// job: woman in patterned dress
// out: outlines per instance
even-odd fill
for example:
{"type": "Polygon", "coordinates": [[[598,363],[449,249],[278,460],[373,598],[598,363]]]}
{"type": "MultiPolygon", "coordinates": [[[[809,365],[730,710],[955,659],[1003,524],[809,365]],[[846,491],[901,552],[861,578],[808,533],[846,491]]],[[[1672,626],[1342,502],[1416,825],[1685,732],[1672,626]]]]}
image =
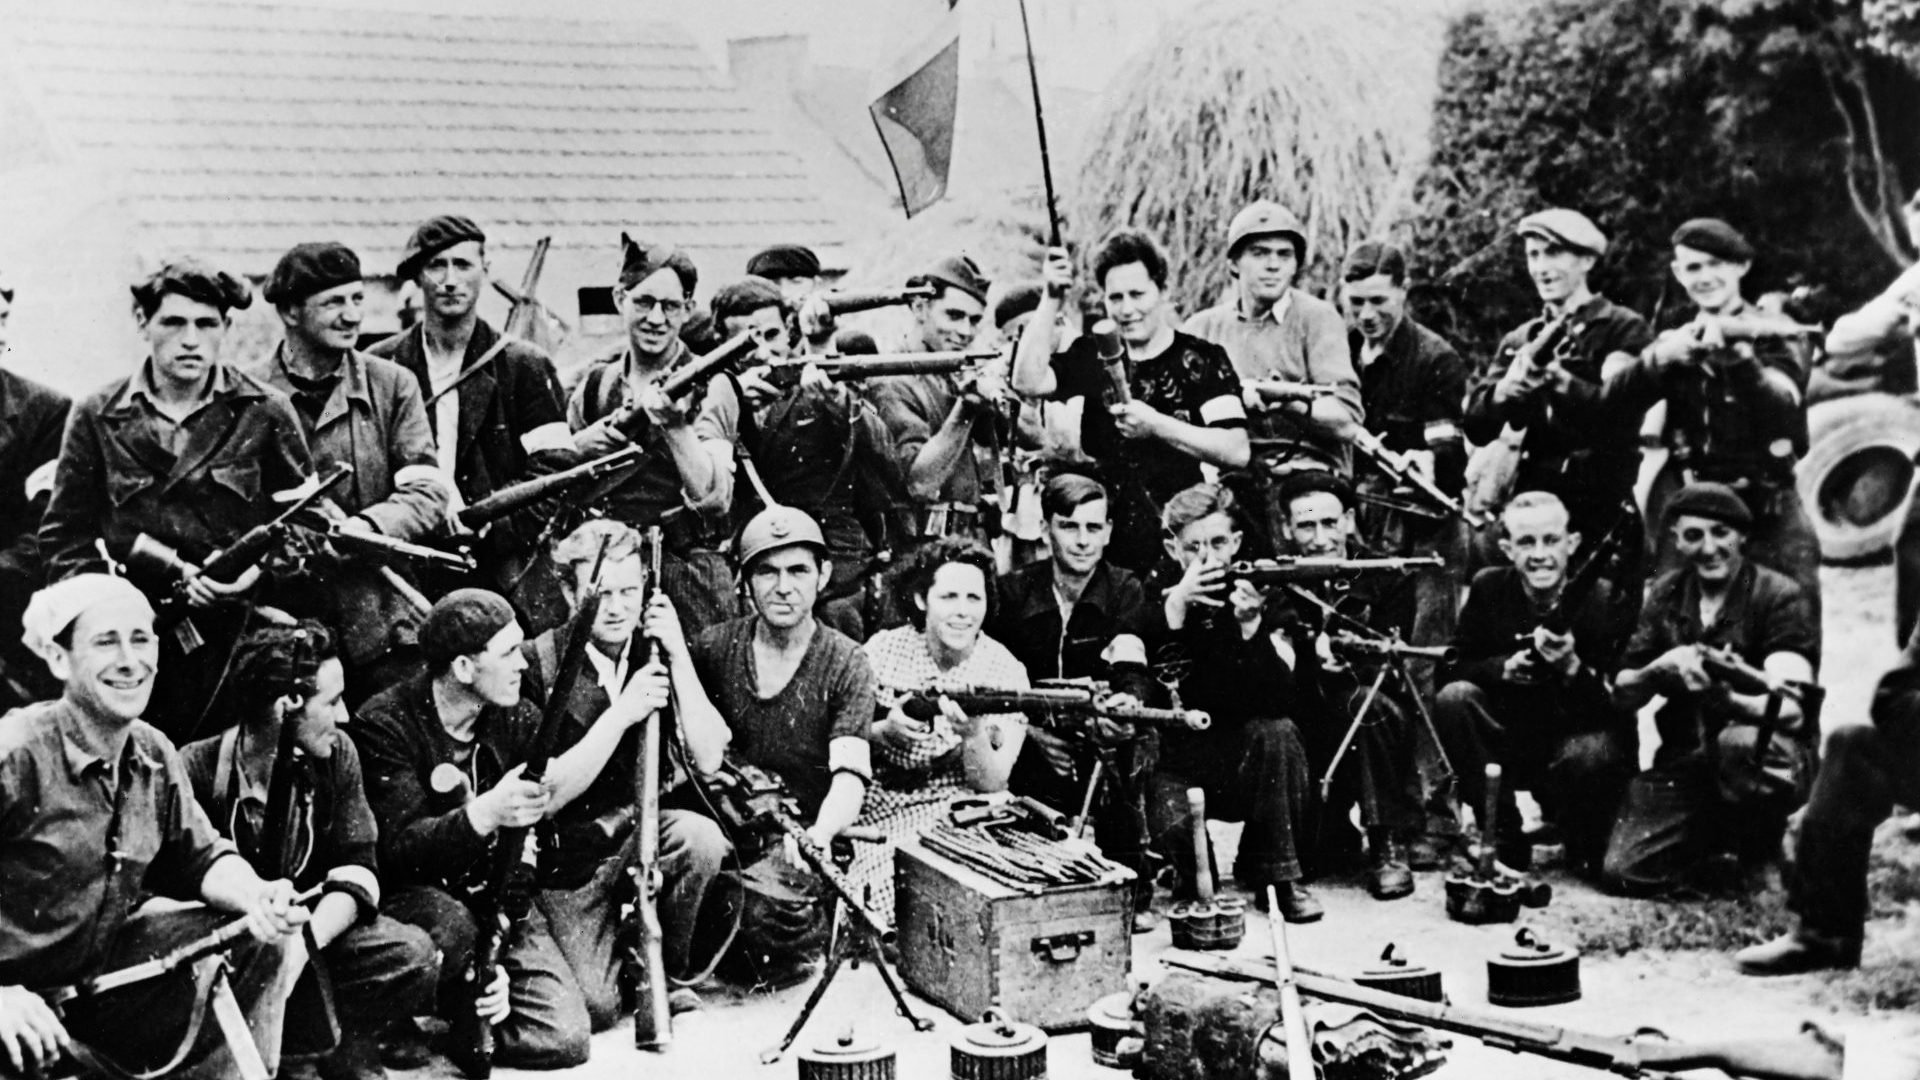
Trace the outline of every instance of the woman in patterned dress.
{"type": "Polygon", "coordinates": [[[938,698],[938,712],[926,719],[909,715],[900,702],[916,691],[968,688],[1028,689],[1026,668],[1004,647],[982,633],[994,595],[994,559],[986,547],[965,538],[947,538],[922,548],[895,579],[896,603],[911,616],[912,624],[878,632],[864,646],[876,679],[880,706],[889,711],[872,726],[875,780],[868,790],[860,823],[886,834],[885,844],[861,844],[852,869],[853,884],[870,898],[870,907],[891,919],[894,913],[893,851],[900,841],[941,820],[947,801],[956,795],[1003,790],[1025,737],[1024,717],[1013,713],[970,717],[947,698],[938,698]]]}

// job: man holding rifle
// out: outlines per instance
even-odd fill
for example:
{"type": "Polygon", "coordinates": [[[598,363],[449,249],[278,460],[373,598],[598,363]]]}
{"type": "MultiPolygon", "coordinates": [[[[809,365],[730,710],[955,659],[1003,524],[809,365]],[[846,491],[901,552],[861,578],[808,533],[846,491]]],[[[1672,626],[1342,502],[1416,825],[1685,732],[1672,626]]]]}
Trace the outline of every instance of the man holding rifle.
{"type": "Polygon", "coordinates": [[[1565,504],[1547,492],[1522,492],[1504,508],[1499,548],[1512,565],[1482,569],[1474,578],[1460,619],[1456,661],[1443,674],[1433,713],[1448,757],[1460,782],[1462,801],[1477,808],[1485,805],[1485,766],[1497,762],[1504,771],[1496,822],[1480,822],[1484,843],[1494,843],[1498,859],[1517,872],[1530,868],[1530,841],[1523,835],[1514,793],[1522,788],[1533,793],[1548,820],[1560,829],[1572,868],[1583,876],[1597,873],[1620,799],[1637,763],[1637,735],[1632,714],[1613,707],[1606,679],[1616,664],[1620,643],[1611,618],[1610,584],[1599,576],[1612,552],[1595,549],[1577,579],[1569,570],[1583,538],[1571,530],[1565,504]]]}
{"type": "MultiPolygon", "coordinates": [[[[356,253],[336,242],[297,244],[279,260],[262,294],[276,308],[286,336],[257,375],[292,400],[318,468],[324,473],[338,464],[352,465],[353,475],[332,494],[341,514],[330,524],[335,532],[420,541],[442,526],[452,491],[441,473],[417,381],[397,365],[357,350],[366,297],[361,266],[356,253]]],[[[395,681],[414,661],[414,640],[424,612],[416,591],[397,569],[341,540],[335,542],[340,561],[323,585],[317,585],[309,601],[338,630],[347,668],[349,702],[358,702],[395,681]]]]}
{"type": "Polygon", "coordinates": [[[479,1014],[492,1023],[493,1063],[524,1068],[562,1068],[585,1062],[594,1020],[584,990],[541,905],[534,905],[516,920],[514,899],[491,894],[504,885],[491,874],[502,835],[520,836],[584,793],[625,731],[665,704],[668,692],[664,670],[642,671],[625,686],[579,741],[553,759],[538,783],[521,775],[543,731],[543,710],[522,695],[524,635],[509,604],[494,592],[461,588],[435,603],[419,635],[427,667],[368,703],[354,733],[363,758],[369,803],[380,825],[380,861],[392,892],[385,905],[394,918],[425,928],[441,951],[440,1012],[451,1020],[479,1014]],[[499,933],[500,971],[482,988],[470,975],[480,937],[499,933]],[[477,924],[475,910],[507,912],[507,927],[477,924]]]}
{"type": "MultiPolygon", "coordinates": [[[[181,259],[161,267],[133,289],[135,314],[151,353],[137,371],[76,404],[62,446],[50,503],[40,530],[49,581],[107,568],[104,561],[126,562],[141,534],[166,545],[196,566],[253,527],[276,517],[275,494],[294,488],[313,470],[305,432],[285,395],[222,361],[232,311],[250,306],[252,295],[245,283],[195,259],[181,259]]],[[[178,589],[192,616],[163,629],[163,687],[148,721],[182,740],[193,736],[245,620],[244,602],[255,596],[262,570],[257,565],[230,582],[192,573],[178,589]]],[[[175,593],[175,582],[135,570],[135,580],[156,602],[175,593]]]]}
{"type": "MultiPolygon", "coordinates": [[[[376,825],[366,800],[358,752],[344,730],[344,670],[330,632],[315,621],[292,626],[269,626],[250,632],[234,651],[233,676],[239,723],[222,734],[185,746],[181,754],[197,800],[215,826],[264,877],[290,879],[298,889],[322,891],[305,930],[315,972],[301,977],[331,980],[332,998],[307,998],[304,1002],[337,1007],[340,1043],[320,1064],[323,1080],[380,1080],[384,1075],[380,1035],[401,1019],[429,1012],[440,967],[434,943],[425,931],[379,914],[382,891],[376,864],[376,825]]],[[[295,1014],[295,1031],[331,1022],[332,1017],[295,1014]]],[[[302,1050],[289,1034],[288,1053],[302,1050]]]]}
{"type": "MultiPolygon", "coordinates": [[[[586,647],[587,668],[570,688],[558,747],[584,747],[599,764],[586,788],[569,803],[555,804],[543,826],[537,903],[584,996],[594,1031],[610,1027],[619,1017],[619,909],[636,856],[639,725],[617,731],[601,722],[632,679],[655,677],[661,668],[679,686],[695,680],[690,652],[670,600],[655,588],[648,608],[644,539],[629,526],[599,519],[582,525],[555,547],[554,559],[575,612],[590,599],[595,559],[600,559],[599,602],[586,647]],[[656,643],[659,667],[634,669],[640,634],[656,643]]],[[[701,695],[684,695],[675,708],[675,728],[662,732],[663,745],[676,765],[659,780],[663,795],[672,805],[659,810],[662,882],[658,911],[672,1011],[697,1008],[700,1001],[689,986],[713,966],[715,941],[695,937],[700,915],[730,846],[713,819],[696,812],[697,802],[682,785],[692,775],[709,776],[719,769],[729,737],[725,723],[701,695]]],[[[570,624],[538,635],[523,646],[530,677],[522,697],[543,701],[556,681],[568,643],[570,624]]]]}
{"type": "MultiPolygon", "coordinates": [[[[399,364],[417,379],[434,435],[437,464],[453,486],[453,512],[571,456],[572,441],[564,413],[564,397],[552,361],[533,343],[505,337],[477,314],[491,281],[484,232],[469,217],[441,214],[422,223],[412,234],[396,272],[398,280],[414,282],[421,292],[422,312],[420,323],[373,346],[368,354],[399,364]]],[[[519,579],[534,551],[542,523],[525,513],[491,523],[477,545],[477,582],[505,592],[519,579]]]]}
{"type": "Polygon", "coordinates": [[[104,1059],[126,1069],[175,1067],[216,1054],[208,1069],[213,1075],[260,1077],[237,1062],[251,1057],[255,1068],[277,1062],[286,989],[305,954],[296,935],[308,916],[287,880],[264,881],[218,834],[194,799],[185,767],[170,740],[139,719],[148,705],[160,656],[152,606],[140,590],[122,578],[83,572],[44,589],[32,599],[24,619],[25,641],[64,685],[63,697],[10,712],[0,724],[0,863],[8,872],[0,895],[0,1076],[38,1075],[70,1052],[96,1070],[104,1059]],[[215,910],[243,914],[252,937],[229,948],[223,971],[212,958],[196,961],[191,976],[149,978],[109,992],[90,993],[85,982],[164,954],[223,926],[215,910]],[[176,910],[136,910],[149,893],[206,903],[176,910]],[[48,1001],[70,984],[80,992],[60,1012],[48,1001]],[[183,1028],[203,1035],[193,1046],[181,1046],[183,1028]],[[193,1022],[210,1007],[218,1022],[193,1022]]]}
{"type": "Polygon", "coordinates": [[[1631,782],[1605,856],[1602,881],[1611,889],[1630,894],[1655,894],[1677,886],[1718,852],[1731,852],[1748,873],[1763,868],[1777,852],[1787,817],[1807,796],[1820,732],[1812,680],[1820,655],[1819,630],[1806,595],[1794,581],[1745,557],[1745,542],[1753,517],[1744,500],[1727,485],[1698,481],[1681,489],[1667,505],[1668,521],[1683,566],[1658,578],[1648,590],[1638,626],[1623,655],[1613,694],[1616,707],[1636,711],[1658,693],[1667,699],[1656,720],[1661,743],[1652,769],[1631,782]]]}
{"type": "Polygon", "coordinates": [[[638,243],[622,233],[623,264],[614,292],[628,336],[622,346],[590,367],[568,402],[567,418],[577,455],[591,459],[640,444],[647,452],[599,493],[610,517],[637,528],[661,525],[668,538],[663,589],[692,625],[706,626],[731,616],[737,609],[722,548],[729,532],[728,513],[733,501],[734,453],[740,421],[740,401],[730,378],[715,378],[690,390],[684,400],[673,400],[659,384],[693,358],[679,335],[689,316],[699,273],[688,254],[670,245],[638,243]]]}

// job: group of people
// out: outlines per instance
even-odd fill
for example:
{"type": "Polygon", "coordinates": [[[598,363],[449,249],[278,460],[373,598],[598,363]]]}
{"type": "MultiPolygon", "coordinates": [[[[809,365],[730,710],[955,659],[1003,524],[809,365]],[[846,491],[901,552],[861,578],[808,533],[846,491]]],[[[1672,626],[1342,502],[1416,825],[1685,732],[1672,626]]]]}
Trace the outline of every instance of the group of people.
{"type": "MultiPolygon", "coordinates": [[[[477,317],[490,276],[482,227],[452,214],[418,227],[395,274],[420,289],[417,323],[362,351],[363,266],[337,242],[296,245],[259,289],[285,331],[271,355],[243,364],[223,347],[251,286],[194,258],[169,262],[132,289],[149,354],[125,377],[75,403],[0,367],[0,605],[26,632],[0,654],[0,847],[0,1075],[25,1075],[68,1055],[136,1071],[161,1063],[249,1077],[248,1053],[361,1079],[429,1053],[419,1018],[489,1022],[499,1064],[546,1069],[585,1061],[591,1036],[634,1008],[634,905],[655,905],[673,1010],[697,1009],[703,979],[774,982],[808,973],[828,895],[777,838],[744,828],[727,789],[770,776],[816,851],[831,852],[875,911],[893,914],[892,851],[961,795],[1013,792],[1090,819],[1100,849],[1135,872],[1136,928],[1153,926],[1155,895],[1194,897],[1214,855],[1195,848],[1188,789],[1202,788],[1208,817],[1244,822],[1233,876],[1290,922],[1323,917],[1309,882],[1355,875],[1382,901],[1465,852],[1461,807],[1482,807],[1490,763],[1506,777],[1479,835],[1510,874],[1557,840],[1575,874],[1639,897],[1757,876],[1777,856],[1789,816],[1811,797],[1790,878],[1805,927],[1741,959],[1756,972],[1858,962],[1867,837],[1910,784],[1885,750],[1913,755],[1904,721],[1839,737],[1820,768],[1818,548],[1793,483],[1817,338],[1743,294],[1754,248],[1725,221],[1689,220],[1672,234],[1673,270],[1697,314],[1662,333],[1589,285],[1608,239],[1580,212],[1549,208],[1518,222],[1519,252],[1542,306],[1479,371],[1409,313],[1406,254],[1376,241],[1346,252],[1332,301],[1301,288],[1306,232],[1286,207],[1259,201],[1234,215],[1221,248],[1233,285],[1218,305],[1180,320],[1166,292],[1174,269],[1150,235],[1117,231],[1084,261],[1050,250],[1040,280],[997,286],[964,254],[935,261],[909,283],[911,374],[861,372],[872,336],[838,325],[817,257],[797,245],[769,247],[698,306],[696,265],[677,247],[622,238],[619,345],[565,387],[548,355],[477,317]],[[1095,691],[1095,715],[967,714],[949,694],[1063,681],[1095,691]],[[171,975],[99,991],[88,980],[199,939],[222,918],[242,914],[252,940],[171,975]],[[1662,401],[1669,458],[1642,510],[1635,496],[1643,415],[1662,401]],[[238,1000],[246,1025],[170,1021],[216,982],[238,1000]],[[1127,703],[1204,711],[1204,730],[1114,720],[1127,703]],[[533,863],[531,893],[504,905],[495,868],[516,843],[533,863]],[[588,478],[495,515],[489,498],[562,473],[588,478]],[[658,784],[658,866],[640,867],[641,788],[658,784]],[[1659,746],[1643,772],[1635,712],[1657,696],[1659,746]],[[666,748],[658,775],[642,776],[649,724],[666,748]],[[1544,820],[1523,824],[1515,791],[1531,791],[1544,820]]],[[[1883,688],[1875,716],[1908,717],[1912,661],[1883,688]]]]}

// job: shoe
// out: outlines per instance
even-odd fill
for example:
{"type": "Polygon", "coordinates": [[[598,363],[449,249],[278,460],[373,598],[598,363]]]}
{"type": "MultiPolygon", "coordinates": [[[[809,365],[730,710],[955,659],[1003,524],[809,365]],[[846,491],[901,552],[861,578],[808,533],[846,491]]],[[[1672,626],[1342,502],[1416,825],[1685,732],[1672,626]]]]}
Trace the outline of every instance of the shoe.
{"type": "Polygon", "coordinates": [[[1405,847],[1409,868],[1415,871],[1432,871],[1444,867],[1457,846],[1457,837],[1420,833],[1411,837],[1405,847]]]}
{"type": "Polygon", "coordinates": [[[680,987],[670,990],[667,1000],[669,1015],[675,1015],[702,1010],[703,1002],[698,993],[689,987],[680,987]]]}
{"type": "MultiPolygon", "coordinates": [[[[1284,921],[1295,924],[1316,922],[1324,916],[1324,908],[1320,901],[1304,886],[1296,882],[1277,883],[1274,888],[1284,921]]],[[[1256,896],[1264,911],[1266,890],[1262,889],[1256,896]]]]}
{"type": "Polygon", "coordinates": [[[1142,910],[1135,913],[1132,920],[1132,933],[1137,934],[1150,933],[1157,929],[1160,923],[1160,916],[1152,910],[1142,910]]]}
{"type": "Polygon", "coordinates": [[[380,1058],[385,1068],[397,1070],[411,1070],[425,1067],[433,1060],[433,1054],[427,1034],[421,1029],[417,1021],[410,1017],[391,1025],[381,1038],[380,1058]]]}
{"type": "Polygon", "coordinates": [[[339,1046],[315,1063],[320,1080],[385,1080],[387,1074],[382,1062],[382,1055],[378,1041],[371,1033],[343,1031],[339,1046]]]}
{"type": "Polygon", "coordinates": [[[1756,976],[1790,975],[1825,969],[1846,969],[1858,967],[1860,958],[1861,942],[1814,935],[1803,930],[1787,933],[1772,941],[1740,950],[1734,956],[1734,961],[1740,973],[1756,976]]]}
{"type": "Polygon", "coordinates": [[[1396,899],[1410,895],[1414,889],[1414,880],[1401,845],[1391,834],[1383,831],[1377,831],[1369,835],[1369,857],[1368,886],[1371,895],[1378,900],[1396,899]]]}

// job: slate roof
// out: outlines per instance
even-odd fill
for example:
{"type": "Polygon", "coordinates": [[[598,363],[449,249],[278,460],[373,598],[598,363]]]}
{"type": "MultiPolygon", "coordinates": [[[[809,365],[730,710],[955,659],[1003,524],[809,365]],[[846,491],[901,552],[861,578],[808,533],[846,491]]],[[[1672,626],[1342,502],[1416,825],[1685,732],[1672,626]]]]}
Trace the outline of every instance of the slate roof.
{"type": "Polygon", "coordinates": [[[295,242],[331,236],[357,248],[370,270],[391,268],[412,226],[450,208],[470,214],[515,248],[551,233],[556,253],[587,254],[611,273],[619,230],[686,245],[704,266],[739,267],[751,252],[776,239],[810,243],[826,252],[839,245],[839,229],[808,189],[805,171],[747,99],[727,85],[684,32],[663,23],[367,11],[311,5],[224,3],[213,0],[25,0],[0,4],[11,13],[0,52],[54,138],[117,174],[147,253],[200,252],[242,271],[262,275],[295,242]]]}

